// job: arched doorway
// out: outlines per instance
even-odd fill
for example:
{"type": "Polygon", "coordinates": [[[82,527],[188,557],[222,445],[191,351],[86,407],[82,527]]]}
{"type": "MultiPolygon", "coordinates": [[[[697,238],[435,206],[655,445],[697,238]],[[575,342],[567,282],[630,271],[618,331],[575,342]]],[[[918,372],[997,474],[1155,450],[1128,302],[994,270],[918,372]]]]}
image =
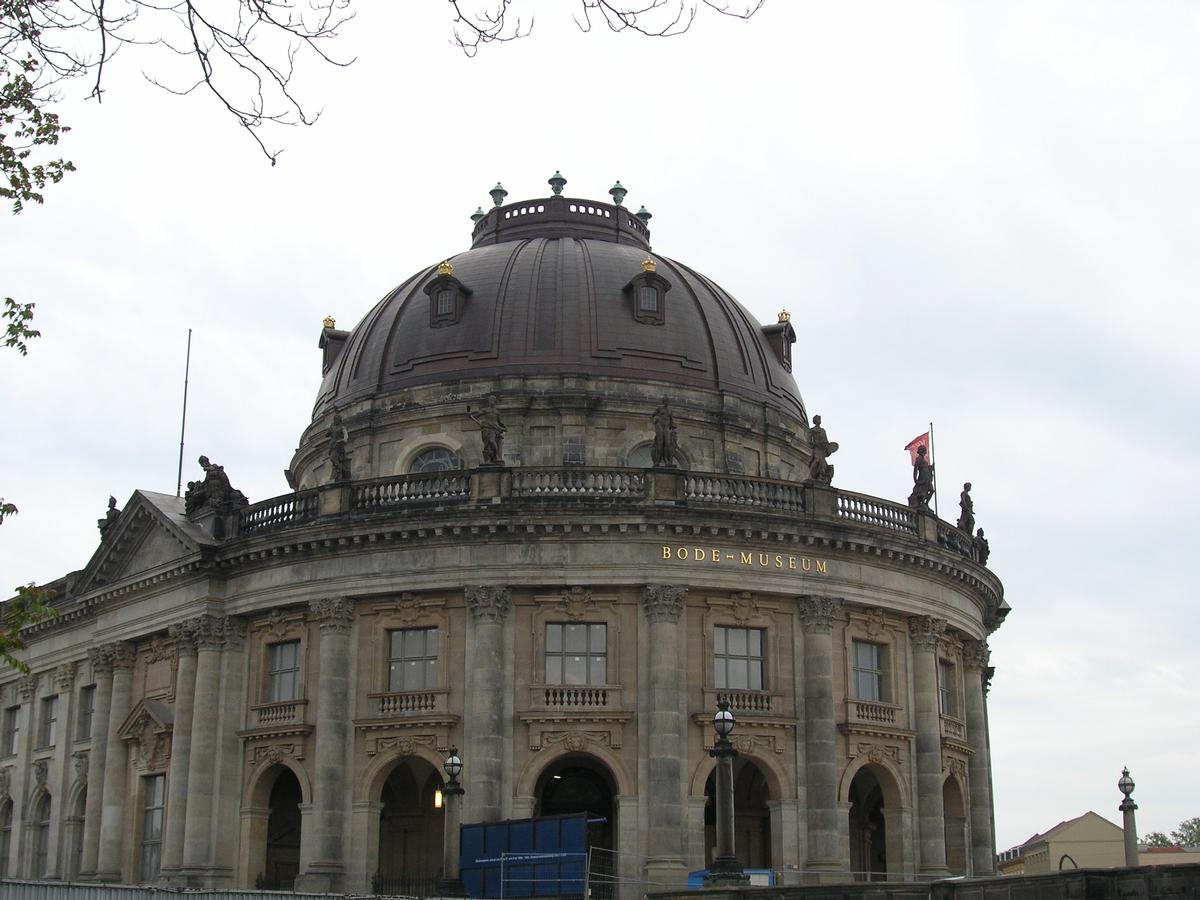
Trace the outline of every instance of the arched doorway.
{"type": "Polygon", "coordinates": [[[420,893],[424,887],[431,890],[442,868],[444,836],[444,810],[442,806],[442,778],[433,765],[423,759],[412,757],[399,761],[382,786],[379,834],[378,869],[374,877],[374,891],[381,893],[420,893]]]}
{"type": "Polygon", "coordinates": [[[615,850],[615,785],[611,773],[603,763],[590,756],[580,754],[566,756],[549,766],[539,777],[535,793],[536,801],[535,816],[553,816],[586,813],[605,821],[596,822],[589,827],[589,841],[592,847],[615,850]]]}
{"type": "MultiPolygon", "coordinates": [[[[771,844],[769,800],[769,788],[763,772],[754,762],[742,754],[733,759],[734,805],[734,836],[736,857],[745,868],[766,869],[771,867],[771,844]]],[[[716,844],[715,789],[716,769],[707,778],[705,789],[705,866],[712,862],[716,844]]]]}
{"type": "Polygon", "coordinates": [[[967,858],[966,845],[966,821],[963,794],[957,779],[954,775],[950,775],[943,784],[943,803],[946,853],[947,867],[953,875],[965,875],[967,858]]]}
{"type": "Polygon", "coordinates": [[[887,832],[884,810],[884,795],[882,786],[872,767],[866,766],[854,775],[850,788],[849,828],[851,869],[853,878],[860,881],[886,880],[888,871],[887,832]]]}
{"type": "Polygon", "coordinates": [[[302,790],[298,779],[291,770],[280,766],[270,791],[268,803],[269,812],[267,821],[265,865],[258,888],[274,890],[293,890],[300,863],[302,790]]]}
{"type": "Polygon", "coordinates": [[[30,878],[41,879],[47,875],[51,811],[51,796],[47,793],[43,793],[41,797],[36,801],[33,808],[32,829],[32,845],[30,869],[30,878]]]}
{"type": "Polygon", "coordinates": [[[87,789],[84,785],[75,795],[71,813],[66,822],[66,840],[69,847],[67,879],[72,880],[78,878],[82,868],[83,835],[86,804],[87,789]]]}

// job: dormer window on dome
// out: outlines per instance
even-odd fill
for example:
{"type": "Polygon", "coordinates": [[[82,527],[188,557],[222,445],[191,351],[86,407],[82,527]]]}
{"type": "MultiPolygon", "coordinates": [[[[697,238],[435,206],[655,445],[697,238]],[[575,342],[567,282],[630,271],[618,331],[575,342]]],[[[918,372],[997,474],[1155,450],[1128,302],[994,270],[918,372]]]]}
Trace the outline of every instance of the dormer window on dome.
{"type": "Polygon", "coordinates": [[[430,299],[430,327],[440,327],[457,324],[461,319],[465,304],[472,291],[453,275],[453,266],[449,261],[445,261],[438,266],[438,275],[423,289],[430,299]]]}
{"type": "Polygon", "coordinates": [[[796,342],[796,333],[790,322],[790,313],[786,310],[781,310],[776,324],[762,326],[761,330],[775,354],[778,360],[787,372],[792,372],[792,360],[791,345],[796,342]]]}
{"type": "Polygon", "coordinates": [[[631,297],[634,319],[642,324],[662,325],[665,321],[665,296],[671,285],[666,279],[657,274],[655,260],[648,255],[642,264],[642,272],[631,280],[624,288],[625,294],[631,297]]]}

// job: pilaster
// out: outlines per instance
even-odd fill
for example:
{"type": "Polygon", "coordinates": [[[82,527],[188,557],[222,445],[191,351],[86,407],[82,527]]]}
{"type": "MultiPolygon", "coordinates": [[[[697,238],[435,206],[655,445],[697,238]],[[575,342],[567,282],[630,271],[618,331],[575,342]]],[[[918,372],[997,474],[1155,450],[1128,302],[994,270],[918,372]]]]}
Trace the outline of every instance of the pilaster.
{"type": "Polygon", "coordinates": [[[995,850],[992,826],[993,800],[991,793],[990,750],[988,740],[983,679],[990,659],[990,652],[986,641],[966,641],[962,655],[965,677],[967,738],[973,749],[968,765],[969,798],[972,874],[978,877],[995,874],[995,850]]]}
{"type": "Polygon", "coordinates": [[[131,707],[132,676],[135,659],[135,647],[130,643],[118,642],[111,645],[111,664],[113,669],[112,690],[107,730],[102,803],[96,880],[112,882],[122,881],[123,840],[125,835],[124,815],[127,798],[128,747],[118,732],[131,707]]]}
{"type": "Polygon", "coordinates": [[[113,687],[113,670],[112,645],[104,645],[91,649],[88,653],[92,674],[96,684],[92,718],[92,732],[87,766],[88,782],[82,840],[83,844],[79,876],[85,881],[95,878],[98,861],[100,829],[103,805],[103,786],[106,772],[107,742],[113,687]]]}
{"type": "Polygon", "coordinates": [[[922,875],[943,877],[949,874],[946,859],[941,730],[937,677],[937,646],[947,627],[947,621],[926,615],[910,617],[908,622],[913,661],[917,776],[919,871],[922,875]]]}
{"type": "Polygon", "coordinates": [[[807,825],[808,851],[805,869],[822,881],[835,877],[846,869],[840,850],[839,827],[838,781],[832,671],[832,627],[834,618],[842,604],[841,598],[813,595],[803,595],[797,598],[797,611],[804,637],[803,660],[804,671],[805,759],[805,788],[808,805],[807,825]]]}
{"type": "Polygon", "coordinates": [[[465,815],[466,821],[497,821],[503,816],[502,786],[506,783],[504,768],[503,710],[506,663],[503,650],[505,622],[511,609],[511,590],[504,586],[478,585],[465,587],[464,599],[473,624],[473,651],[467,667],[468,696],[466,700],[469,717],[464,723],[465,746],[472,748],[466,770],[468,779],[465,801],[468,805],[465,815]]]}

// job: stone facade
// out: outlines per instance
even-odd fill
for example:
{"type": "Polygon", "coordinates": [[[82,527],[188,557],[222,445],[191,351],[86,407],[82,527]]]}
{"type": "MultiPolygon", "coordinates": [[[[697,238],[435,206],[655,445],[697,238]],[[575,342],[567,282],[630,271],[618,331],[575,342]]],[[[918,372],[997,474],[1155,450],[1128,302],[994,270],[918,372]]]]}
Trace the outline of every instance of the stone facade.
{"type": "MultiPolygon", "coordinates": [[[[601,837],[627,882],[680,883],[711,854],[712,712],[724,697],[735,712],[737,842],[742,861],[806,880],[991,873],[994,853],[986,704],[987,636],[1008,613],[999,580],[977,560],[968,537],[923,511],[806,481],[808,424],[793,383],[786,402],[680,382],[535,370],[529,377],[492,371],[344,399],[327,391],[290,467],[295,493],[241,507],[218,465],[205,468],[224,501],[219,508],[140,490],[129,499],[86,568],[57,585],[60,617],[29,630],[31,675],[3,684],[0,807],[9,876],[364,892],[376,877],[436,876],[441,864],[440,764],[453,744],[464,758],[464,822],[567,812],[580,803],[608,820],[601,837]],[[652,437],[651,413],[669,393],[685,468],[653,469],[639,457],[652,437]],[[473,414],[493,395],[507,430],[502,464],[484,465],[473,414]],[[336,408],[352,477],[333,479],[328,441],[336,408]],[[451,452],[451,468],[412,469],[429,449],[451,452]],[[564,466],[564,444],[582,461],[564,466]]],[[[468,312],[489,291],[456,256],[468,312]]],[[[326,328],[326,369],[339,365],[335,349],[356,339],[326,328]]],[[[778,355],[779,325],[753,351],[778,355]]]]}

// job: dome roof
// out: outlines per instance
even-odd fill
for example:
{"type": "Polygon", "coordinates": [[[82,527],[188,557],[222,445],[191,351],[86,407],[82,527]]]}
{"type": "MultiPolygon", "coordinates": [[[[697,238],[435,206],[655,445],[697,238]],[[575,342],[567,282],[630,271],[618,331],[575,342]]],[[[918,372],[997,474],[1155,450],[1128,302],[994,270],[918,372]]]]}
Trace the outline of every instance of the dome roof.
{"type": "Polygon", "coordinates": [[[764,327],[726,291],[688,266],[649,251],[649,232],[644,222],[621,206],[558,196],[494,207],[476,222],[471,249],[413,275],[381,300],[350,333],[326,328],[322,337],[326,369],[313,417],[359,400],[418,385],[506,375],[571,374],[630,379],[737,393],[807,422],[803,402],[789,368],[793,331],[787,321],[764,327]],[[643,307],[643,287],[657,290],[657,311],[643,307]]]}

